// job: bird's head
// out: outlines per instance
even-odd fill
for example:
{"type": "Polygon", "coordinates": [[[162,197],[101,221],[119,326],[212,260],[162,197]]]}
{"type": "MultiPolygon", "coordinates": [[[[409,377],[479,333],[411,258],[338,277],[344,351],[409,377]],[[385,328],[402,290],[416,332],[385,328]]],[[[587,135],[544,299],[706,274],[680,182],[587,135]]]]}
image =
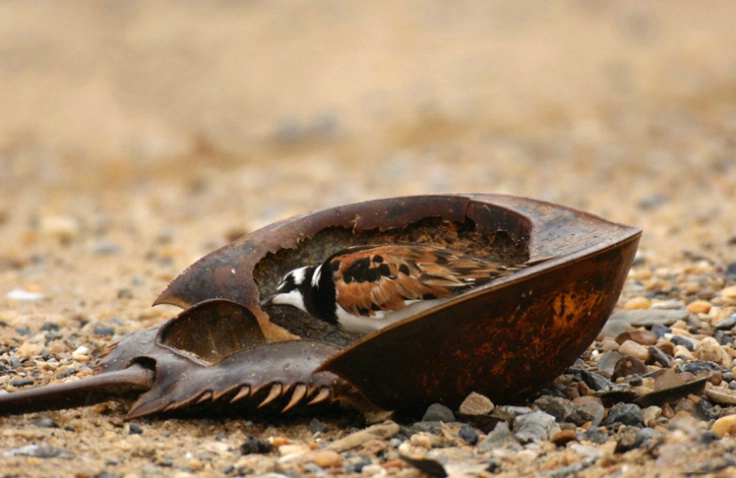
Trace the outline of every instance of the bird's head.
{"type": "Polygon", "coordinates": [[[284,275],[277,287],[275,292],[262,301],[259,305],[263,308],[275,305],[290,305],[306,312],[305,302],[304,298],[310,285],[310,279],[315,268],[311,266],[297,268],[284,275]]]}

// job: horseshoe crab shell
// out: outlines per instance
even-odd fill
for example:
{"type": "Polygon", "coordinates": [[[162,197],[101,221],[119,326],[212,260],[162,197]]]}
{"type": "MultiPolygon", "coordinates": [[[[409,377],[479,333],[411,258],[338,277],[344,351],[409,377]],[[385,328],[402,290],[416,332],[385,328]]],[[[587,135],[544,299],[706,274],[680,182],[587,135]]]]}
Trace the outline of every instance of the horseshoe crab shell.
{"type": "Polygon", "coordinates": [[[363,202],[305,214],[261,228],[200,259],[172,282],[153,304],[167,303],[185,307],[216,297],[242,303],[258,320],[268,340],[286,340],[298,336],[346,345],[317,369],[331,372],[351,383],[372,402],[386,409],[407,410],[438,402],[454,407],[473,390],[499,402],[508,402],[535,391],[566,370],[592,342],[613,310],[632,262],[641,233],[637,228],[613,223],[587,213],[542,201],[502,195],[467,194],[403,197],[363,202]],[[328,255],[351,244],[423,242],[450,247],[489,259],[507,263],[544,260],[520,271],[458,295],[437,306],[357,340],[291,309],[273,312],[270,318],[259,306],[259,298],[272,291],[282,274],[297,266],[321,262],[328,255]]]}

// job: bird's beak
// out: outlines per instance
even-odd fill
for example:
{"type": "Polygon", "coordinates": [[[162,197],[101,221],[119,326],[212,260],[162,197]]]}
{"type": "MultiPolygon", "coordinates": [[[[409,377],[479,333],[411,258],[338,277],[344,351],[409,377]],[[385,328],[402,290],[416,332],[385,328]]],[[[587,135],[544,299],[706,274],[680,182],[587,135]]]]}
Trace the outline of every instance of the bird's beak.
{"type": "Polygon", "coordinates": [[[263,308],[269,307],[273,305],[273,300],[275,296],[276,295],[271,295],[260,302],[260,307],[263,308]]]}

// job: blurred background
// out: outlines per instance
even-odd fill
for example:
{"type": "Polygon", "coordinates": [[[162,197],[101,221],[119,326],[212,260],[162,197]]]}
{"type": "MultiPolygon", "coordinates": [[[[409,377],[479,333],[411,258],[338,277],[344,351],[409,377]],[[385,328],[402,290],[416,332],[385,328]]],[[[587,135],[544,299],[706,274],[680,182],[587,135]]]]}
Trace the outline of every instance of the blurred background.
{"type": "Polygon", "coordinates": [[[246,231],[305,210],[378,197],[437,192],[493,192],[531,196],[587,210],[646,229],[640,254],[661,263],[690,253],[729,263],[736,254],[734,198],[736,183],[736,54],[735,3],[571,1],[558,3],[461,1],[357,2],[276,2],[231,0],[214,3],[169,1],[5,2],[0,6],[0,256],[3,293],[17,283],[43,282],[42,275],[18,275],[23,266],[52,251],[71,269],[52,269],[58,280],[71,270],[96,286],[95,275],[121,277],[144,269],[159,277],[146,296],[196,258],[246,231]],[[103,271],[108,256],[118,267],[103,271]]]}

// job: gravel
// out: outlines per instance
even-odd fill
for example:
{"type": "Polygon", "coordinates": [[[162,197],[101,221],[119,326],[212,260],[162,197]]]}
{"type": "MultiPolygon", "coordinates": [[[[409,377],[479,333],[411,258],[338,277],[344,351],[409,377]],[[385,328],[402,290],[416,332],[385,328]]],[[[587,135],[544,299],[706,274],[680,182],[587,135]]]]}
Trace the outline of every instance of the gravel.
{"type": "Polygon", "coordinates": [[[452,475],[565,477],[727,475],[736,464],[736,382],[734,376],[736,309],[736,196],[736,102],[732,62],[724,60],[723,45],[736,43],[731,3],[715,3],[704,9],[688,3],[587,5],[574,3],[536,10],[484,3],[406,5],[334,4],[301,5],[296,23],[282,7],[232,4],[192,7],[170,2],[91,9],[79,3],[40,11],[19,1],[4,8],[0,81],[0,235],[0,389],[10,391],[90,376],[100,355],[124,334],[160,324],[178,313],[176,306],[149,307],[159,292],[197,258],[262,225],[311,209],[378,197],[455,191],[492,192],[528,196],[581,208],[646,231],[613,318],[577,362],[535,396],[515,404],[491,403],[476,396],[461,410],[447,410],[424,423],[414,417],[368,425],[349,412],[325,416],[158,417],[127,423],[122,420],[129,403],[109,402],[84,408],[0,418],[0,467],[7,476],[83,476],[141,478],[145,476],[420,476],[419,469],[452,475]]]}

